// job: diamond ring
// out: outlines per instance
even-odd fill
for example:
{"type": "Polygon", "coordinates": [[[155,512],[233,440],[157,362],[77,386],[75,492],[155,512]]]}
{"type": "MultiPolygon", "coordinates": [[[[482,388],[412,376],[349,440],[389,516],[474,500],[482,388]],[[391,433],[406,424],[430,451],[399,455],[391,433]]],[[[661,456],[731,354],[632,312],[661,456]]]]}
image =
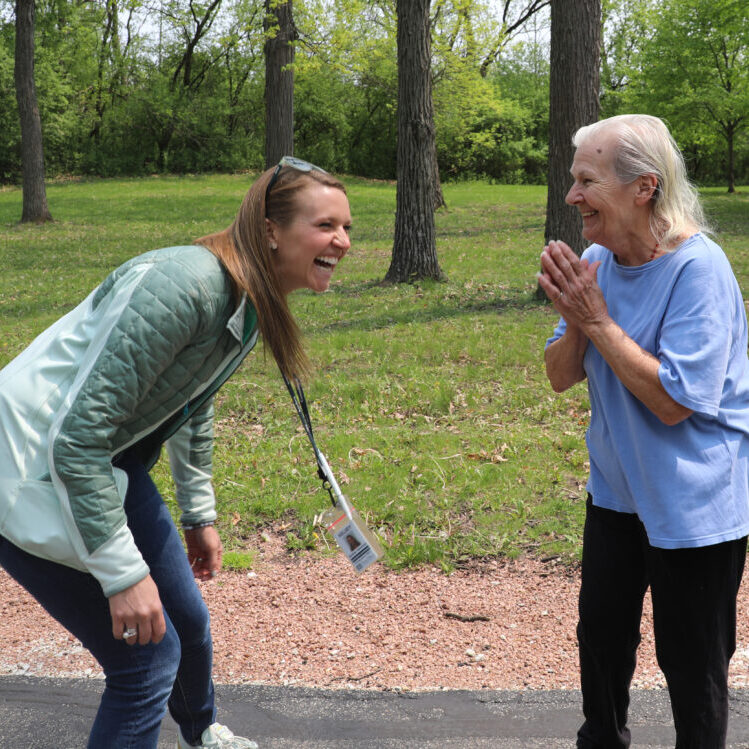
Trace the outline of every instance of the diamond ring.
{"type": "Polygon", "coordinates": [[[128,628],[124,630],[123,635],[122,634],[123,639],[126,639],[137,636],[137,629],[135,628],[128,628]]]}

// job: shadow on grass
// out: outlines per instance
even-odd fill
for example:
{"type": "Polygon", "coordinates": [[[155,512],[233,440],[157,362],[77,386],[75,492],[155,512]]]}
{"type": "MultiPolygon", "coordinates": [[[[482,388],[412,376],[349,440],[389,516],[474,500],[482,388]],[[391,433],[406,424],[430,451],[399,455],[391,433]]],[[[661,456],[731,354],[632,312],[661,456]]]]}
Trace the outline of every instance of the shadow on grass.
{"type": "MultiPolygon", "coordinates": [[[[509,311],[519,311],[543,308],[548,306],[547,301],[537,299],[534,292],[511,290],[498,295],[480,295],[472,298],[464,293],[431,303],[425,306],[411,306],[404,302],[404,309],[400,310],[389,309],[379,314],[366,316],[362,318],[338,320],[319,327],[318,332],[332,332],[346,330],[371,331],[411,323],[425,323],[491,312],[499,314],[509,311]]],[[[383,288],[381,282],[369,282],[357,285],[358,290],[349,287],[341,296],[358,296],[368,289],[383,288]]],[[[342,293],[340,286],[335,293],[342,293]]],[[[419,301],[423,304],[423,296],[419,301]]]]}

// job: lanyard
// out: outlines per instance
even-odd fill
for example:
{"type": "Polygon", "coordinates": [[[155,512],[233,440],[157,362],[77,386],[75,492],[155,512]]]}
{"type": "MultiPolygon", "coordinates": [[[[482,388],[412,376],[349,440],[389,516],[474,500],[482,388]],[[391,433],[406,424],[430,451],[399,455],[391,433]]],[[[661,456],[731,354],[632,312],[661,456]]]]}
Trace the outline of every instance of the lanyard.
{"type": "Polygon", "coordinates": [[[340,505],[347,517],[351,520],[351,510],[347,500],[341,491],[323,453],[318,448],[314,436],[307,403],[301,383],[298,378],[294,377],[294,386],[282,371],[283,378],[303,427],[311,443],[316,459],[318,467],[318,475],[323,482],[323,486],[329,493],[333,506],[340,505]]]}

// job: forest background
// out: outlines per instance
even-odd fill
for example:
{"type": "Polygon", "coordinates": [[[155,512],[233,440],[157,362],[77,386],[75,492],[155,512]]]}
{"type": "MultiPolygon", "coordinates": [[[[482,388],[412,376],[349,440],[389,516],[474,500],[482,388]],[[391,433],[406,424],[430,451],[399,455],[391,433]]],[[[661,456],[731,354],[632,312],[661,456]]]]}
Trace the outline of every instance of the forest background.
{"type": "MultiPolygon", "coordinates": [[[[47,178],[75,175],[121,176],[256,171],[264,167],[264,2],[260,0],[40,0],[36,5],[36,86],[43,131],[47,178]]],[[[601,66],[601,118],[627,111],[643,111],[665,118],[685,154],[692,178],[703,186],[749,182],[749,21],[738,0],[604,0],[601,66]]],[[[436,137],[440,177],[445,182],[478,178],[505,184],[545,184],[548,157],[549,29],[548,5],[519,24],[531,1],[435,0],[432,5],[432,66],[436,137]]],[[[395,2],[384,0],[296,0],[294,18],[298,33],[295,68],[295,154],[336,172],[384,180],[396,178],[397,80],[395,2]]],[[[21,183],[20,132],[13,77],[15,27],[13,3],[0,0],[0,184],[21,183]]]]}

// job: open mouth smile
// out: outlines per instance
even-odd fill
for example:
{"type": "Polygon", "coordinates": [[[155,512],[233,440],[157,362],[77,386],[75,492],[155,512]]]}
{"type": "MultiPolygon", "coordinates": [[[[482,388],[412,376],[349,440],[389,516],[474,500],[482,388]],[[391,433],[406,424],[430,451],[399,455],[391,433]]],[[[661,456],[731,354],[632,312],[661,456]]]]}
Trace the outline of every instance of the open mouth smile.
{"type": "Polygon", "coordinates": [[[322,256],[315,258],[314,263],[319,266],[326,269],[333,271],[339,261],[339,258],[334,256],[322,256]]]}

